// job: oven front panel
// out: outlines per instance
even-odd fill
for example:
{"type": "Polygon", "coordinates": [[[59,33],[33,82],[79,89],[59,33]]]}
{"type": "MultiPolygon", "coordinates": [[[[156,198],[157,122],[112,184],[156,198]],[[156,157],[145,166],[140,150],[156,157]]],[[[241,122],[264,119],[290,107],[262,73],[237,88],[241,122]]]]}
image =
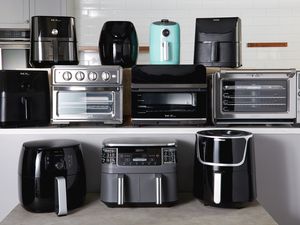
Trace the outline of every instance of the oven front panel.
{"type": "Polygon", "coordinates": [[[164,90],[153,91],[149,90],[137,91],[132,90],[132,113],[134,118],[164,118],[168,119],[177,118],[206,118],[206,93],[204,90],[198,91],[184,91],[176,90],[170,91],[164,90]]]}
{"type": "Polygon", "coordinates": [[[122,97],[121,90],[120,88],[113,90],[95,90],[91,89],[83,90],[71,90],[67,88],[56,88],[53,92],[52,100],[53,98],[52,111],[53,121],[86,122],[97,121],[110,123],[114,121],[122,121],[122,105],[121,107],[122,97]]]}
{"type": "Polygon", "coordinates": [[[214,78],[214,117],[217,122],[247,123],[249,121],[261,123],[276,123],[276,121],[279,123],[288,121],[292,122],[296,117],[296,76],[289,76],[282,74],[265,75],[261,74],[256,77],[245,74],[234,77],[235,74],[222,74],[214,78]]]}

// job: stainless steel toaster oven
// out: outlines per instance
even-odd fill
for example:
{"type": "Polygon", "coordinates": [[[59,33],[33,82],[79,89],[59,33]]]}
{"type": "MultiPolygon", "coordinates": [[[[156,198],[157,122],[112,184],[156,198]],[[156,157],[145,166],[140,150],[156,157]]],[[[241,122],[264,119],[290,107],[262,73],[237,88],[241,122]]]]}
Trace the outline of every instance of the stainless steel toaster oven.
{"type": "Polygon", "coordinates": [[[286,70],[282,69],[274,70],[244,70],[222,70],[212,75],[212,114],[213,122],[217,124],[291,124],[295,122],[296,118],[296,83],[297,78],[295,69],[290,69],[286,70]]]}
{"type": "Polygon", "coordinates": [[[123,96],[122,73],[122,67],[118,66],[56,66],[52,67],[52,113],[51,120],[52,124],[65,124],[86,122],[89,123],[93,122],[107,124],[122,124],[123,118],[123,96]]]}

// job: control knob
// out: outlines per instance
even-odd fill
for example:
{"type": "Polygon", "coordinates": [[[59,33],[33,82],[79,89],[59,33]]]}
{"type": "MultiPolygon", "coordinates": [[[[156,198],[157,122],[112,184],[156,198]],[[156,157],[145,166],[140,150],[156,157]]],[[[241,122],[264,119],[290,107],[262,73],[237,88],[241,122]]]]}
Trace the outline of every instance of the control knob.
{"type": "Polygon", "coordinates": [[[102,72],[101,77],[103,81],[109,81],[111,77],[111,74],[109,72],[105,71],[106,72],[102,72]]]}
{"type": "Polygon", "coordinates": [[[79,71],[80,72],[77,72],[75,76],[78,81],[82,81],[84,79],[85,75],[83,72],[79,71]]]}
{"type": "Polygon", "coordinates": [[[93,81],[97,80],[98,76],[96,72],[90,72],[88,75],[89,80],[93,81]]]}
{"type": "Polygon", "coordinates": [[[73,75],[69,72],[64,72],[63,74],[63,78],[66,82],[67,81],[71,80],[72,76],[73,75]]]}

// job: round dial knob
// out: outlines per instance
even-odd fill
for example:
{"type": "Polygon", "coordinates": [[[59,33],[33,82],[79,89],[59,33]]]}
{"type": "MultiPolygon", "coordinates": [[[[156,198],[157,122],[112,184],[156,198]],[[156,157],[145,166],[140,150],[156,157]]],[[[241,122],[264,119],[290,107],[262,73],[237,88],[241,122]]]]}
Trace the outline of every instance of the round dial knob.
{"type": "Polygon", "coordinates": [[[66,82],[67,81],[71,80],[72,76],[73,75],[69,72],[64,72],[63,74],[63,78],[66,82]]]}
{"type": "Polygon", "coordinates": [[[80,72],[77,72],[75,76],[78,81],[82,81],[84,79],[85,75],[84,73],[79,71],[80,72]]]}
{"type": "Polygon", "coordinates": [[[96,72],[90,72],[88,75],[89,80],[94,81],[96,80],[98,76],[96,72]]]}
{"type": "Polygon", "coordinates": [[[103,72],[101,76],[103,81],[109,81],[111,77],[111,74],[109,72],[105,71],[106,72],[103,72]]]}
{"type": "Polygon", "coordinates": [[[59,170],[63,169],[64,167],[64,163],[62,162],[57,162],[55,165],[55,167],[59,170]]]}

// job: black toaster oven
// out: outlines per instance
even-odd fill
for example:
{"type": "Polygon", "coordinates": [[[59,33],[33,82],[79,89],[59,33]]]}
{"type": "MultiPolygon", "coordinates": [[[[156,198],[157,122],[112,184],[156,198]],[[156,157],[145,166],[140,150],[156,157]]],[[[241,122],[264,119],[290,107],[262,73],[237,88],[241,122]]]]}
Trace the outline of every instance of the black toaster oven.
{"type": "Polygon", "coordinates": [[[207,90],[206,77],[206,68],[201,65],[138,65],[132,68],[132,82],[131,86],[132,90],[132,123],[137,125],[172,124],[198,124],[205,123],[206,119],[206,94],[207,90]]]}

